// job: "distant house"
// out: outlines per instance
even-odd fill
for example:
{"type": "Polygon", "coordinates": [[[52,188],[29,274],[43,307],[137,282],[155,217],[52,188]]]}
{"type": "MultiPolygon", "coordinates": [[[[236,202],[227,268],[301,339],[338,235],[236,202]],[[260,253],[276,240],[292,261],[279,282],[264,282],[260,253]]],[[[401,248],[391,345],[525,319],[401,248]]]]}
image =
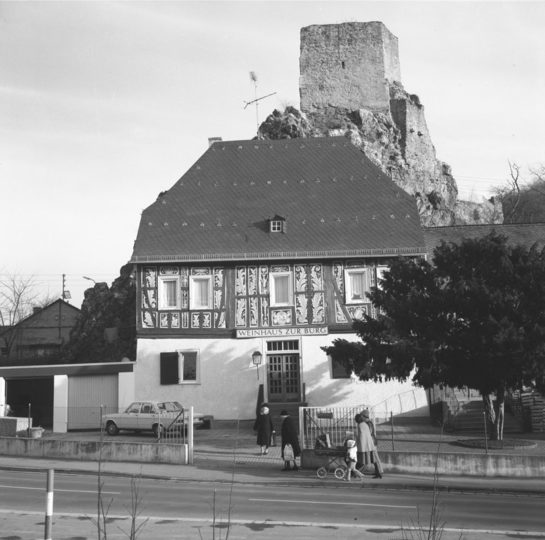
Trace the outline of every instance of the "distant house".
{"type": "Polygon", "coordinates": [[[215,142],[172,188],[158,197],[142,214],[132,259],[137,271],[137,359],[135,369],[135,394],[138,399],[174,399],[221,419],[252,419],[259,391],[275,410],[305,403],[312,406],[371,405],[410,387],[409,383],[363,383],[348,369],[331,361],[320,348],[337,338],[358,339],[352,330],[352,320],[374,312],[366,294],[395,257],[424,257],[426,251],[415,200],[393,182],[344,137],[310,139],[215,142]]]}
{"type": "Polygon", "coordinates": [[[32,314],[20,321],[16,325],[0,330],[0,366],[51,363],[57,360],[62,346],[69,338],[70,332],[80,314],[81,310],[60,299],[42,308],[35,308],[32,314]]]}

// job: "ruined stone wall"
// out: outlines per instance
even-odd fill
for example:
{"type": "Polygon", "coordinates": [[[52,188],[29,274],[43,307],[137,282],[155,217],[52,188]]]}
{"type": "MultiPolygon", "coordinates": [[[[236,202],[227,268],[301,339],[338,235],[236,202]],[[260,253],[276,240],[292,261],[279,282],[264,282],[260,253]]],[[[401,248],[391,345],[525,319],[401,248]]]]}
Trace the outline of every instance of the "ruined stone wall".
{"type": "Polygon", "coordinates": [[[389,90],[387,81],[400,80],[400,74],[397,38],[380,22],[359,23],[353,22],[334,25],[315,25],[301,28],[300,82],[301,109],[306,112],[322,111],[330,104],[350,110],[354,110],[363,107],[373,110],[389,110],[389,90]]]}

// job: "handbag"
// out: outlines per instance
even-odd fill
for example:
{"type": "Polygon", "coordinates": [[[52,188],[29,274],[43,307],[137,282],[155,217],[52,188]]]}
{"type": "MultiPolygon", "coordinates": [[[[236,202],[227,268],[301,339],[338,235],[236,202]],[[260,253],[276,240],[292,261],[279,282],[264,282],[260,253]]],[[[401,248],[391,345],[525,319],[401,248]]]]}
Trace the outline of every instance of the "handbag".
{"type": "Polygon", "coordinates": [[[292,445],[288,443],[288,444],[285,445],[284,450],[284,458],[282,458],[286,461],[290,461],[295,459],[294,453],[292,445]]]}

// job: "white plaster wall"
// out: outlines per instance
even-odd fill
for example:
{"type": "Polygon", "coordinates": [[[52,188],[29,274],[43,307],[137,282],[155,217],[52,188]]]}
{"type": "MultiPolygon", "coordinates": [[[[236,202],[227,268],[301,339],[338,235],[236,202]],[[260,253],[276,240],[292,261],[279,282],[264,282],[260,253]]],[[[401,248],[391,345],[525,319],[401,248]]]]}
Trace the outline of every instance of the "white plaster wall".
{"type": "Polygon", "coordinates": [[[306,388],[306,400],[309,406],[359,406],[372,407],[381,411],[386,408],[395,414],[412,411],[413,415],[427,416],[429,412],[427,406],[427,398],[425,389],[415,387],[410,381],[405,382],[391,381],[380,383],[369,381],[362,381],[356,378],[348,379],[331,379],[331,364],[327,357],[320,347],[332,344],[335,339],[340,338],[349,341],[359,341],[357,334],[330,334],[326,336],[302,338],[302,361],[304,377],[306,388]]]}
{"type": "Polygon", "coordinates": [[[135,370],[136,386],[135,399],[152,399],[177,400],[186,407],[193,405],[195,412],[212,415],[217,419],[254,419],[259,383],[263,383],[264,367],[260,367],[260,381],[257,380],[256,369],[252,364],[251,355],[256,349],[264,353],[261,339],[216,339],[212,340],[202,339],[139,339],[138,344],[135,370]],[[174,385],[160,385],[160,352],[173,352],[179,349],[199,350],[199,382],[174,385]]]}
{"type": "Polygon", "coordinates": [[[53,431],[57,433],[67,433],[68,417],[68,375],[54,375],[54,388],[53,411],[53,431]]]}
{"type": "Polygon", "coordinates": [[[118,375],[118,407],[120,411],[126,409],[135,399],[135,376],[134,372],[120,372],[118,375]]]}
{"type": "Polygon", "coordinates": [[[2,377],[0,377],[0,417],[4,416],[5,414],[6,389],[5,379],[2,377]]]}
{"type": "MultiPolygon", "coordinates": [[[[213,415],[217,419],[254,419],[255,409],[259,384],[264,382],[266,400],[266,364],[259,368],[259,381],[256,376],[256,370],[251,361],[252,352],[259,349],[266,363],[266,344],[268,338],[248,339],[139,339],[138,344],[137,360],[135,368],[135,399],[164,399],[177,400],[187,407],[193,405],[196,412],[213,415]],[[180,349],[199,350],[199,382],[174,385],[160,385],[160,352],[174,352],[180,349]]],[[[300,344],[302,381],[305,385],[306,393],[305,397],[309,406],[360,406],[373,407],[378,411],[391,411],[397,414],[401,412],[418,416],[425,416],[429,414],[425,389],[415,387],[410,381],[403,383],[392,381],[384,383],[367,382],[356,379],[332,379],[330,361],[320,347],[332,344],[334,339],[341,338],[354,341],[358,339],[355,334],[331,334],[319,336],[300,337],[300,344]]]]}

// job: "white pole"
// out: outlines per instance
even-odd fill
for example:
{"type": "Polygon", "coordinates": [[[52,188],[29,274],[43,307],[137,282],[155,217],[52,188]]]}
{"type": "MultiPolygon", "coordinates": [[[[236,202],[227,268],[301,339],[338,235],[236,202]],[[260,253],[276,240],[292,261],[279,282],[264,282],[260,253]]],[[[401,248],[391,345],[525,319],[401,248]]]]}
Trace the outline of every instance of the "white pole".
{"type": "Polygon", "coordinates": [[[44,540],[52,540],[52,525],[53,507],[54,485],[54,469],[48,469],[47,474],[47,484],[46,507],[46,511],[44,533],[44,540]]]}
{"type": "Polygon", "coordinates": [[[189,464],[193,465],[193,460],[194,454],[193,456],[194,440],[194,426],[193,422],[194,416],[194,409],[192,405],[189,410],[188,431],[188,458],[189,464]]]}

